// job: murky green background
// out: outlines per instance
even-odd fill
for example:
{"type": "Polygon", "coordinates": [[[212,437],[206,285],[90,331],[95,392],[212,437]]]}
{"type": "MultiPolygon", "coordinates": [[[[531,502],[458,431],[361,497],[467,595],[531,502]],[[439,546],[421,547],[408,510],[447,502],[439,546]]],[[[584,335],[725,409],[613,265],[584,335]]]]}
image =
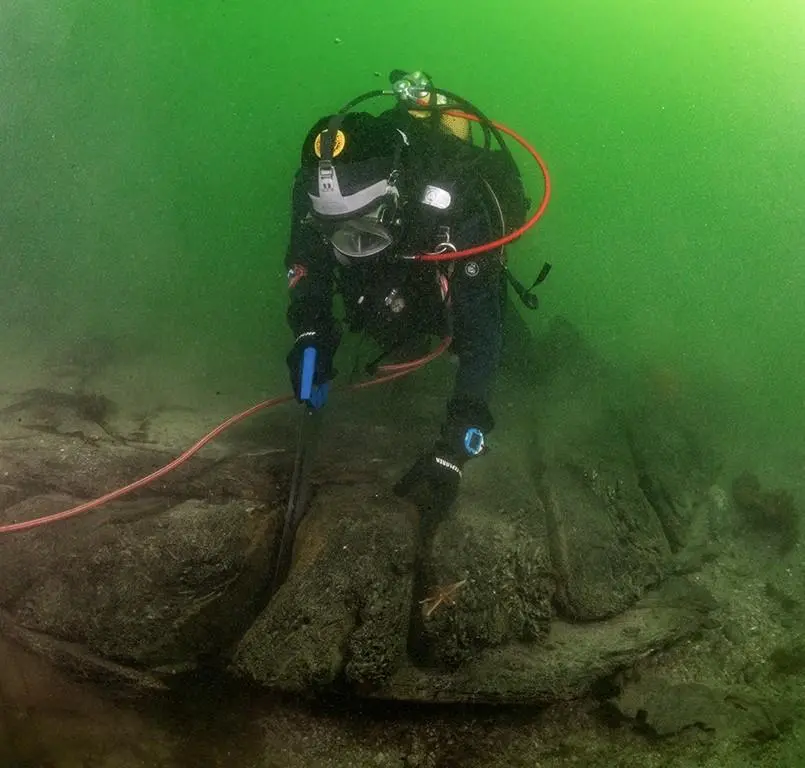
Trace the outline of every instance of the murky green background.
{"type": "Polygon", "coordinates": [[[803,309],[805,282],[805,5],[799,0],[557,0],[495,4],[450,0],[385,4],[367,0],[297,3],[128,0],[123,2],[1,0],[0,5],[0,321],[58,344],[84,333],[133,334],[171,355],[191,351],[198,369],[217,379],[233,376],[248,387],[285,387],[284,252],[289,184],[301,139],[312,121],[364,90],[380,86],[390,68],[421,68],[531,139],[552,170],[556,196],[537,234],[512,250],[512,261],[524,281],[548,258],[554,265],[537,323],[564,313],[609,354],[626,363],[645,361],[667,379],[724,382],[746,402],[746,413],[776,444],[784,433],[797,445],[805,423],[803,309]]]}

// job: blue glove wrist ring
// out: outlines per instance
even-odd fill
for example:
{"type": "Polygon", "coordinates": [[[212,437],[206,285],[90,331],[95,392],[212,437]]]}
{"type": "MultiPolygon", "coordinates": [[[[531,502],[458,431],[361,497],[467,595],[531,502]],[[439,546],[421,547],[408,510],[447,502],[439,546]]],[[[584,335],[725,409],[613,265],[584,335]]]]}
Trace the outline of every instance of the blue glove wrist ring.
{"type": "Polygon", "coordinates": [[[474,457],[479,455],[485,450],[485,440],[483,432],[478,427],[471,427],[465,430],[463,437],[463,446],[466,453],[469,457],[474,457]]]}

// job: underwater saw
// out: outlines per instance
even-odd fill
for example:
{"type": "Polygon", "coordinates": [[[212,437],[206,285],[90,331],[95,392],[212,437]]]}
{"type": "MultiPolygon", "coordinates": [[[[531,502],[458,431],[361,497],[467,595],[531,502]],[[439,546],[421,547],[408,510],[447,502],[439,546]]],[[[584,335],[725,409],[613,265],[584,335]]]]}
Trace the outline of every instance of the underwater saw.
{"type": "Polygon", "coordinates": [[[310,499],[310,477],[320,426],[321,407],[326,403],[329,381],[315,387],[313,383],[316,366],[317,350],[313,347],[308,347],[303,352],[299,398],[305,405],[300,421],[298,433],[296,454],[289,498],[284,519],[282,534],[277,552],[275,569],[272,587],[273,594],[284,582],[290,569],[295,538],[298,527],[306,512],[310,499]]]}

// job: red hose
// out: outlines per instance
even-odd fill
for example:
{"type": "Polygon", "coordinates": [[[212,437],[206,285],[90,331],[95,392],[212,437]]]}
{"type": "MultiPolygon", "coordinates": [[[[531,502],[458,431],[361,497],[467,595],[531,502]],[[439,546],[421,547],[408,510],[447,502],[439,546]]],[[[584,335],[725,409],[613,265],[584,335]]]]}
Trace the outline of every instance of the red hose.
{"type": "Polygon", "coordinates": [[[391,373],[399,371],[408,372],[423,366],[441,355],[449,346],[452,341],[452,337],[446,337],[435,350],[423,357],[415,360],[397,364],[389,364],[380,366],[378,370],[382,373],[391,373]]]}
{"type": "MultiPolygon", "coordinates": [[[[73,517],[97,508],[143,487],[164,476],[186,462],[206,445],[227,429],[261,410],[275,406],[295,399],[291,394],[263,401],[227,419],[212,430],[176,458],[166,465],[131,483],[92,500],[63,511],[31,520],[0,526],[0,534],[23,531],[73,517]]],[[[387,382],[412,373],[434,359],[448,348],[452,338],[445,338],[436,350],[423,358],[396,366],[384,366],[378,369],[382,372],[390,371],[387,375],[379,376],[373,379],[348,386],[343,389],[356,390],[387,382]]]]}

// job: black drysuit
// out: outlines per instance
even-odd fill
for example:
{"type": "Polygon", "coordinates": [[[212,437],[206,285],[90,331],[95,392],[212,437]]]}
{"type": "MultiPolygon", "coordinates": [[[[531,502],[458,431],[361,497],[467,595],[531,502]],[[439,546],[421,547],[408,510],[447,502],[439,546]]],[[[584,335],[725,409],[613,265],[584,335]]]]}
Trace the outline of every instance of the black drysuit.
{"type": "Polygon", "coordinates": [[[309,199],[299,174],[294,185],[290,240],[286,256],[289,286],[288,322],[296,337],[312,330],[323,336],[334,335],[333,296],[337,290],[343,298],[348,328],[354,331],[366,331],[376,339],[382,348],[390,350],[417,335],[432,334],[453,337],[452,351],[458,354],[459,364],[451,401],[474,405],[488,413],[487,402],[500,359],[502,332],[502,310],[505,288],[500,251],[448,262],[423,262],[399,257],[431,252],[447,241],[458,250],[489,242],[501,236],[504,226],[499,206],[490,191],[478,159],[481,153],[502,154],[469,146],[456,137],[437,133],[412,117],[404,127],[410,142],[403,178],[402,235],[394,250],[349,263],[340,263],[333,248],[311,221],[309,199]],[[438,209],[425,202],[428,187],[448,191],[452,202],[447,209],[438,209]]]}

